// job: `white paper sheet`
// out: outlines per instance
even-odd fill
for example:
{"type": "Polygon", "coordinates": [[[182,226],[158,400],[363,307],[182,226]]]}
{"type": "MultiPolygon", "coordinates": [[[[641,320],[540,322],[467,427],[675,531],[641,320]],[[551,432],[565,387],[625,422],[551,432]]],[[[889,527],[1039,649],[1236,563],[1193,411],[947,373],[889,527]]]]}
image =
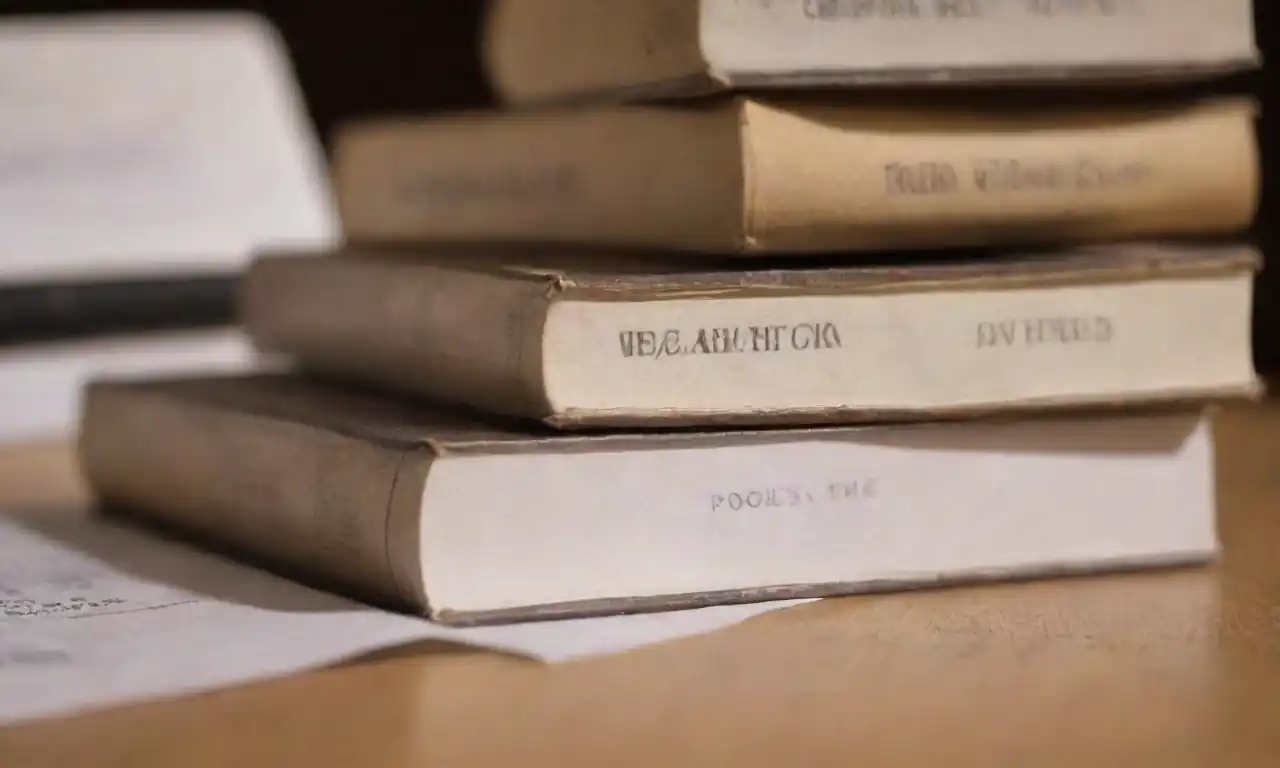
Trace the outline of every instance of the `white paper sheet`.
{"type": "Polygon", "coordinates": [[[150,13],[81,14],[70,17],[8,17],[0,25],[0,276],[7,280],[238,269],[256,248],[271,247],[323,248],[337,242],[340,232],[321,145],[311,123],[283,43],[275,29],[259,17],[243,13],[150,13]]]}
{"type": "Polygon", "coordinates": [[[0,725],[145,698],[183,694],[330,665],[371,652],[423,640],[442,640],[554,662],[612,653],[722,628],[756,615],[806,601],[789,601],[632,616],[458,629],[367,607],[111,521],[91,517],[32,522],[0,517],[0,725]]]}

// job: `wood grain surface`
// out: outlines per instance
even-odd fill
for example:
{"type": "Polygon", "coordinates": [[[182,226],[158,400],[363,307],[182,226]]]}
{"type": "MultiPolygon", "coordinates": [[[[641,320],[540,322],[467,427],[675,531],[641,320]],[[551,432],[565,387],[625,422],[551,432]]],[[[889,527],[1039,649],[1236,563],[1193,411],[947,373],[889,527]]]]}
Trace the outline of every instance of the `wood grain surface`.
{"type": "MultiPolygon", "coordinates": [[[[1280,405],[1229,408],[1219,419],[1220,526],[1226,551],[1223,561],[1209,569],[832,600],[760,617],[726,630],[622,655],[552,667],[493,654],[425,646],[347,667],[175,701],[156,702],[0,730],[0,766],[44,766],[288,766],[327,767],[436,765],[785,766],[1124,766],[1280,766],[1280,467],[1280,405]]],[[[0,453],[0,504],[52,512],[83,496],[62,445],[0,453]]]]}

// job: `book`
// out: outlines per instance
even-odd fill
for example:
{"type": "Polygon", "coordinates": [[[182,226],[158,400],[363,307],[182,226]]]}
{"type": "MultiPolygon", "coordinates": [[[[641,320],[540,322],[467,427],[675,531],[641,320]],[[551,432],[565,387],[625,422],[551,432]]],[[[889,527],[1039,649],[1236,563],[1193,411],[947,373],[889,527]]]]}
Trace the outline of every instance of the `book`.
{"type": "Polygon", "coordinates": [[[348,124],[334,140],[334,174],[338,203],[348,240],[371,242],[477,241],[601,244],[716,253],[787,253],[1096,241],[1236,233],[1253,222],[1261,182],[1253,102],[1242,97],[1097,108],[947,103],[854,104],[801,97],[776,102],[735,96],[693,106],[636,105],[373,119],[348,124]]]}
{"type": "Polygon", "coordinates": [[[510,104],[674,98],[738,89],[893,86],[961,86],[1019,83],[1070,85],[1091,82],[1197,79],[1256,67],[1259,62],[1251,0],[614,0],[497,0],[489,6],[482,37],[483,62],[497,95],[510,104]]]}
{"type": "Polygon", "coordinates": [[[452,624],[549,619],[1008,579],[1202,563],[1216,557],[1211,421],[1197,410],[1127,416],[876,428],[577,436],[487,420],[286,375],[175,380],[99,381],[88,388],[79,450],[87,479],[104,506],[315,585],[452,624]]]}
{"type": "Polygon", "coordinates": [[[1260,255],[1250,247],[1137,244],[1035,252],[982,261],[867,268],[825,265],[820,268],[705,272],[650,254],[624,256],[596,251],[520,251],[455,249],[351,250],[323,258],[261,257],[251,265],[239,304],[242,324],[259,349],[294,358],[311,371],[493,412],[542,421],[557,428],[802,424],[969,417],[1004,412],[1252,396],[1260,390],[1251,353],[1251,297],[1260,255]]]}

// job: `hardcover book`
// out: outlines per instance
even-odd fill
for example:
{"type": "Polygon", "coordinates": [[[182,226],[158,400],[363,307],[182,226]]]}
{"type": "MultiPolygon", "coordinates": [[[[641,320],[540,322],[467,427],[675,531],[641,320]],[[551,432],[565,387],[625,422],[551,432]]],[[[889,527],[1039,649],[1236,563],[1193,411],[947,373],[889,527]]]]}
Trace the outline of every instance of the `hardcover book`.
{"type": "Polygon", "coordinates": [[[1237,99],[1100,107],[905,101],[876,105],[793,96],[779,101],[733,98],[677,107],[645,105],[377,119],[350,124],[335,140],[334,177],[348,240],[374,242],[485,241],[603,244],[721,253],[787,253],[1094,241],[1235,233],[1247,227],[1256,212],[1260,182],[1252,100],[1237,99]]]}
{"type": "Polygon", "coordinates": [[[81,442],[82,463],[92,486],[106,504],[319,585],[452,624],[544,619],[930,586],[941,584],[1203,563],[1216,555],[1211,423],[1196,411],[1107,418],[850,429],[574,436],[495,422],[286,377],[98,382],[88,390],[81,442]]]}
{"type": "Polygon", "coordinates": [[[1251,298],[1260,256],[1249,247],[1148,244],[1034,252],[967,263],[867,268],[848,267],[703,272],[681,260],[649,253],[627,257],[599,251],[472,249],[353,250],[321,258],[267,257],[254,261],[239,306],[246,330],[261,349],[295,357],[304,367],[392,390],[531,419],[562,429],[631,426],[806,424],[965,417],[1004,412],[1251,396],[1259,391],[1251,354],[1251,298]]]}

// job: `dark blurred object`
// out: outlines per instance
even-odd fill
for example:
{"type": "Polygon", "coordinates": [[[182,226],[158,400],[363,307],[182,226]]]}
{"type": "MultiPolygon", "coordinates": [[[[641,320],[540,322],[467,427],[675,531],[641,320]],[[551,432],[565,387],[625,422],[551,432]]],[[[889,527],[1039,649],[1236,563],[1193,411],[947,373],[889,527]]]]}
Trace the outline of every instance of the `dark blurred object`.
{"type": "MultiPolygon", "coordinates": [[[[483,3],[477,0],[362,0],[358,2],[332,3],[265,0],[258,2],[58,2],[54,0],[22,0],[0,4],[0,14],[106,10],[249,8],[265,14],[279,26],[290,48],[312,114],[327,145],[334,126],[348,118],[393,112],[448,110],[492,105],[495,99],[484,78],[476,46],[483,3]]],[[[1266,269],[1258,287],[1256,347],[1259,368],[1280,374],[1280,259],[1277,255],[1277,269],[1266,269]]],[[[1273,136],[1278,87],[1269,72],[1236,77],[1195,91],[1218,89],[1251,92],[1262,99],[1265,106],[1260,124],[1266,180],[1278,173],[1273,136]]],[[[1277,209],[1271,183],[1264,183],[1264,198],[1253,236],[1269,256],[1277,253],[1277,209]]],[[[1276,51],[1276,11],[1271,0],[1254,0],[1258,34],[1264,54],[1276,51]]]]}
{"type": "Polygon", "coordinates": [[[57,340],[61,341],[132,333],[183,330],[225,326],[233,316],[235,292],[239,282],[237,276],[207,276],[166,279],[97,280],[83,283],[48,283],[0,286],[0,347],[57,340]]]}

